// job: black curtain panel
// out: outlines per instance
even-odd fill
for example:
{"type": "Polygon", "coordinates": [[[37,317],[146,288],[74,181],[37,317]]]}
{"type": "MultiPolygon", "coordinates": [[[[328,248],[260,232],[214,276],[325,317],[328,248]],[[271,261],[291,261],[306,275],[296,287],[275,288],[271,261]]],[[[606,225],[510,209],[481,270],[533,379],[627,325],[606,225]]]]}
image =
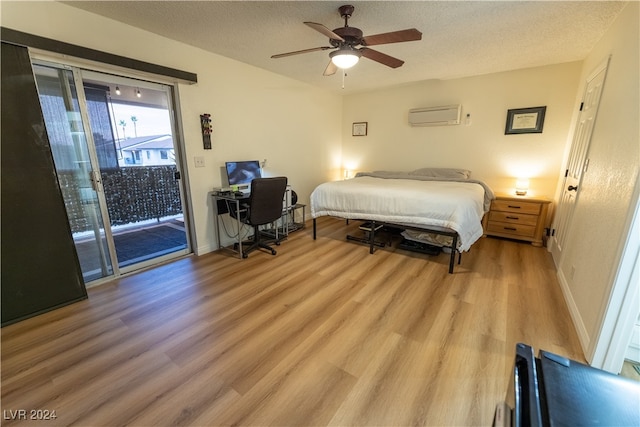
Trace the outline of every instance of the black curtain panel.
{"type": "Polygon", "coordinates": [[[26,48],[2,42],[1,51],[1,151],[1,321],[4,326],[86,298],[87,295],[54,165],[29,56],[26,48]]]}

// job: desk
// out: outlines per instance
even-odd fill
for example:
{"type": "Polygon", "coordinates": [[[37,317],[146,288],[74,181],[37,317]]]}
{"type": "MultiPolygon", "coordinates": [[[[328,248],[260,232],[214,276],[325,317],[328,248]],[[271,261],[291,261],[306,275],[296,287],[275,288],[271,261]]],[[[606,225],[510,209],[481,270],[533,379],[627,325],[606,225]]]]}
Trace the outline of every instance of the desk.
{"type": "Polygon", "coordinates": [[[220,236],[219,216],[230,211],[228,209],[234,209],[236,213],[236,219],[238,227],[237,244],[237,252],[240,259],[242,259],[242,240],[240,231],[243,224],[240,219],[240,211],[241,213],[240,203],[244,200],[248,200],[248,196],[237,196],[232,192],[227,194],[214,191],[212,195],[214,202],[214,207],[216,211],[215,216],[215,223],[218,248],[222,248],[220,236]],[[219,202],[224,202],[225,207],[225,211],[221,212],[219,202]]]}
{"type": "MultiPolygon", "coordinates": [[[[287,186],[283,203],[283,209],[281,218],[273,223],[270,229],[260,231],[273,239],[278,243],[287,237],[289,233],[304,228],[306,204],[297,204],[291,207],[291,191],[290,186],[287,186]],[[302,210],[302,223],[295,223],[295,211],[300,209],[302,210]]],[[[240,230],[244,223],[240,220],[241,204],[244,201],[248,201],[249,196],[236,196],[233,192],[227,193],[221,193],[215,190],[212,195],[216,211],[215,214],[215,223],[218,248],[222,248],[220,236],[220,225],[219,227],[220,216],[232,210],[238,213],[236,217],[238,228],[237,242],[234,243],[234,247],[237,247],[237,253],[242,260],[242,239],[240,236],[240,230]],[[222,205],[225,209],[220,209],[222,205]]]]}

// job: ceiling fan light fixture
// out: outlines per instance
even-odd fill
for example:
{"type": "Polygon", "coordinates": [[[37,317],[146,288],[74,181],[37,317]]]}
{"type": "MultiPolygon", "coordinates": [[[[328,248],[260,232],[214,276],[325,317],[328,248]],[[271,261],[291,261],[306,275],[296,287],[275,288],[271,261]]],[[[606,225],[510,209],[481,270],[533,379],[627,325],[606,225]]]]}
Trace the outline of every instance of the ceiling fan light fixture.
{"type": "Polygon", "coordinates": [[[347,69],[352,67],[357,64],[361,55],[360,51],[350,48],[344,48],[330,53],[331,61],[338,67],[343,69],[347,69]]]}

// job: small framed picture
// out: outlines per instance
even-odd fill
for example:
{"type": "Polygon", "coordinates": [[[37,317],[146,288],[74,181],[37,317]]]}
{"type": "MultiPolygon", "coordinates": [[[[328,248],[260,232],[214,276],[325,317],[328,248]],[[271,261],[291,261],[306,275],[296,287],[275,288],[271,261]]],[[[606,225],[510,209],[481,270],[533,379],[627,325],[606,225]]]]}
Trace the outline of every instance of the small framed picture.
{"type": "Polygon", "coordinates": [[[505,135],[510,134],[542,133],[546,109],[546,105],[540,107],[536,107],[516,109],[508,109],[505,130],[505,135]]]}
{"type": "Polygon", "coordinates": [[[354,122],[352,126],[352,136],[366,136],[367,134],[368,122],[354,122]]]}

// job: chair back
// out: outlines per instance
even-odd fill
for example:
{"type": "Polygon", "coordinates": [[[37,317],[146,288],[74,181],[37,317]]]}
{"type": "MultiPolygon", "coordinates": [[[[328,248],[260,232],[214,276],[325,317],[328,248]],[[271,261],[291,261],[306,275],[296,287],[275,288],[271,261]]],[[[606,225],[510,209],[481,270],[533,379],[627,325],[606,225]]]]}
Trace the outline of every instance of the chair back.
{"type": "Polygon", "coordinates": [[[287,177],[273,177],[271,178],[256,178],[251,181],[251,191],[249,199],[250,210],[249,211],[248,222],[253,225],[261,225],[270,223],[275,221],[282,216],[283,206],[283,201],[287,184],[287,177]]]}

